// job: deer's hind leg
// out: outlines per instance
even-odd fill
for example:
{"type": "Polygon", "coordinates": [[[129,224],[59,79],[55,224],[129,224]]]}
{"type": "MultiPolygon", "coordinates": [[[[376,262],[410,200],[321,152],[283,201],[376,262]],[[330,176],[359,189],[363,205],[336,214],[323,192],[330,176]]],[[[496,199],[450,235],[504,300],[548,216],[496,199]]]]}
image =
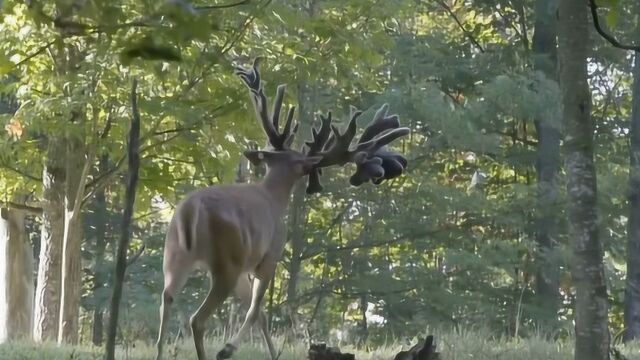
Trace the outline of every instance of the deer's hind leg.
{"type": "Polygon", "coordinates": [[[266,290],[275,270],[275,266],[276,262],[271,259],[266,259],[260,264],[256,270],[251,289],[251,297],[249,309],[246,314],[244,322],[239,330],[218,354],[218,359],[226,359],[231,357],[237,348],[239,343],[244,337],[254,323],[259,320],[265,339],[271,355],[272,359],[276,359],[276,353],[267,330],[266,318],[261,310],[261,304],[265,294],[266,290]]]}
{"type": "Polygon", "coordinates": [[[158,336],[156,344],[157,350],[156,360],[160,360],[162,356],[162,352],[164,343],[164,338],[170,316],[170,308],[175,299],[175,297],[181,290],[184,286],[190,273],[191,268],[182,264],[174,264],[170,261],[165,261],[164,270],[164,290],[163,288],[160,310],[160,323],[158,336]]]}
{"type": "MultiPolygon", "coordinates": [[[[243,304],[248,308],[250,307],[252,299],[252,286],[251,279],[247,276],[242,275],[239,279],[235,291],[236,296],[241,300],[243,304]]],[[[273,360],[277,357],[276,351],[269,333],[268,322],[265,312],[260,308],[258,315],[258,321],[263,337],[265,343],[273,360]]]]}
{"type": "Polygon", "coordinates": [[[221,305],[232,292],[236,284],[240,271],[228,271],[224,273],[216,272],[215,278],[212,278],[212,283],[209,291],[205,299],[199,308],[192,316],[190,320],[197,356],[199,360],[206,360],[206,357],[203,343],[204,333],[204,326],[206,321],[213,311],[221,305]]]}

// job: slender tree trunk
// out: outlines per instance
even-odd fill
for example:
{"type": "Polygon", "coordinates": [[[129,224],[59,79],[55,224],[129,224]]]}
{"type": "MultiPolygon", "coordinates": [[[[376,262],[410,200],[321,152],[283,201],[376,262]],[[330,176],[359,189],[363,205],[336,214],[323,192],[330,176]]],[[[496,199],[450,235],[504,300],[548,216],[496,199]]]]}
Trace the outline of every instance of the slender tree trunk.
{"type": "Polygon", "coordinates": [[[301,255],[303,248],[304,239],[302,237],[304,232],[303,229],[306,216],[306,212],[304,200],[306,183],[299,181],[294,188],[293,198],[289,213],[289,238],[291,249],[291,257],[288,271],[289,273],[289,279],[287,285],[287,300],[289,304],[289,309],[291,316],[295,316],[297,309],[296,301],[297,293],[297,286],[299,273],[301,269],[301,255]]]}
{"type": "Polygon", "coordinates": [[[74,209],[79,187],[83,187],[82,178],[85,174],[83,170],[85,163],[85,147],[81,138],[67,137],[67,149],[66,164],[67,174],[65,204],[65,213],[63,245],[62,264],[61,299],[59,325],[58,342],[74,344],[78,342],[78,324],[81,286],[82,282],[81,261],[82,217],[81,209],[74,209]]]}
{"type": "Polygon", "coordinates": [[[587,76],[587,55],[590,48],[589,38],[588,7],[584,0],[560,0],[558,29],[560,80],[564,108],[563,113],[566,132],[564,147],[567,178],[569,232],[572,251],[572,276],[576,291],[575,327],[576,333],[575,360],[609,360],[609,346],[607,289],[604,275],[603,250],[598,237],[597,209],[597,183],[593,155],[593,143],[594,125],[591,116],[591,99],[587,76]]]}
{"type": "Polygon", "coordinates": [[[359,309],[361,313],[360,326],[360,333],[358,339],[358,345],[360,346],[365,345],[369,335],[368,328],[367,310],[368,312],[368,298],[366,294],[360,295],[359,304],[359,309]]]}
{"type": "MultiPolygon", "coordinates": [[[[297,295],[298,276],[301,269],[301,255],[303,250],[304,238],[304,228],[306,220],[305,194],[306,184],[304,181],[298,181],[294,187],[292,203],[289,209],[288,219],[289,235],[289,239],[291,251],[291,257],[288,270],[289,274],[289,279],[287,285],[287,298],[290,315],[295,324],[297,309],[296,299],[297,295]]],[[[310,122],[313,118],[312,104],[309,106],[306,105],[311,103],[309,87],[302,82],[298,84],[299,123],[301,127],[300,132],[303,134],[310,125],[303,120],[310,122]]]]}
{"type": "Polygon", "coordinates": [[[119,307],[121,299],[124,280],[127,264],[127,250],[129,245],[132,217],[133,214],[140,161],[139,154],[140,130],[140,115],[138,111],[136,90],[137,86],[137,81],[133,79],[131,94],[132,116],[132,121],[129,135],[128,152],[128,168],[124,211],[120,237],[118,244],[117,255],[110,315],[105,360],[114,360],[115,356],[115,344],[119,312],[119,307]]]}
{"type": "Polygon", "coordinates": [[[64,229],[64,215],[65,165],[64,160],[66,151],[66,147],[62,137],[50,137],[47,149],[47,158],[43,172],[43,209],[40,252],[35,300],[34,330],[34,340],[38,342],[57,339],[60,299],[62,242],[64,229]]]}
{"type": "MultiPolygon", "coordinates": [[[[92,340],[93,344],[98,346],[102,345],[104,329],[103,315],[104,311],[103,299],[100,295],[100,291],[104,285],[105,279],[103,266],[103,262],[107,240],[107,220],[108,214],[105,189],[103,188],[95,194],[95,202],[96,206],[94,218],[95,220],[95,239],[94,268],[93,270],[95,283],[93,293],[94,310],[93,317],[92,340]]],[[[109,158],[109,154],[103,154],[100,159],[99,165],[100,173],[104,173],[108,170],[109,158]]]]}
{"type": "Polygon", "coordinates": [[[25,218],[25,213],[17,210],[1,208],[0,213],[0,343],[9,340],[31,337],[33,318],[33,298],[34,292],[33,269],[33,257],[32,250],[26,235],[25,218]]]}
{"type": "MultiPolygon", "coordinates": [[[[557,179],[560,163],[560,119],[547,117],[537,119],[535,123],[538,139],[537,156],[537,198],[538,210],[536,220],[536,241],[538,249],[537,258],[536,292],[539,304],[543,309],[544,317],[541,322],[555,324],[559,305],[559,277],[558,264],[552,258],[555,251],[557,231],[558,207],[558,188],[557,179]]],[[[557,29],[555,15],[557,8],[557,0],[537,0],[535,6],[535,25],[533,39],[533,52],[535,69],[541,72],[549,79],[557,79],[557,62],[556,43],[557,29]]]]}
{"type": "Polygon", "coordinates": [[[627,271],[624,310],[625,331],[623,337],[624,342],[640,338],[640,53],[636,51],[635,55],[633,91],[633,104],[630,128],[630,165],[629,188],[629,214],[627,248],[627,271]]]}

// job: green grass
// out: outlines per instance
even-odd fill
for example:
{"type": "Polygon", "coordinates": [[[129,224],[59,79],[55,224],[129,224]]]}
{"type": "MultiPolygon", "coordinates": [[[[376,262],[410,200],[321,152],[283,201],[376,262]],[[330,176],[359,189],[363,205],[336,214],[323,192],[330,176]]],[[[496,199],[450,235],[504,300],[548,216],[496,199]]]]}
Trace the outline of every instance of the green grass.
{"type": "MultiPolygon", "coordinates": [[[[540,338],[518,339],[496,339],[482,333],[470,332],[456,332],[442,333],[434,332],[442,360],[573,360],[571,344],[564,342],[550,342],[540,338]]],[[[54,344],[37,345],[23,342],[0,345],[0,360],[93,360],[102,359],[102,349],[88,346],[68,347],[60,347],[54,344]]],[[[343,346],[342,350],[355,353],[358,360],[392,360],[395,353],[404,348],[399,342],[381,347],[368,352],[343,346]]],[[[155,358],[155,348],[150,344],[136,343],[125,347],[119,346],[117,359],[128,360],[146,360],[155,358]]],[[[177,346],[169,345],[165,348],[164,360],[195,359],[195,354],[191,342],[187,340],[177,346]]],[[[233,358],[237,360],[257,360],[268,359],[267,353],[257,345],[245,343],[233,358]]],[[[306,347],[300,346],[285,346],[280,360],[306,360],[306,347]]],[[[640,360],[640,344],[618,348],[629,360],[640,360]]],[[[220,347],[210,342],[207,355],[211,359],[215,358],[215,354],[220,347]]],[[[278,347],[283,342],[276,341],[278,347]]]]}

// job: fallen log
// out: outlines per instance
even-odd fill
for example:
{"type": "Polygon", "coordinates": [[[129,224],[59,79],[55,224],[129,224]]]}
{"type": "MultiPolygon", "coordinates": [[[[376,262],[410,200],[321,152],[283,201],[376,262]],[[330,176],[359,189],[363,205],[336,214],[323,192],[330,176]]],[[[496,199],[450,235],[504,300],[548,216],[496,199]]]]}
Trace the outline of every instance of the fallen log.
{"type": "Polygon", "coordinates": [[[440,360],[439,352],[436,352],[436,346],[434,342],[434,338],[431,334],[423,341],[419,340],[417,344],[412,347],[407,351],[402,351],[397,354],[394,358],[394,360],[440,360]]]}
{"type": "Polygon", "coordinates": [[[319,344],[312,344],[309,349],[308,354],[308,360],[355,360],[355,355],[350,353],[342,353],[339,348],[333,347],[327,347],[327,345],[323,343],[319,344]]]}
{"type": "MultiPolygon", "coordinates": [[[[421,339],[407,351],[401,351],[395,356],[393,360],[440,360],[440,355],[436,350],[436,346],[433,335],[429,335],[425,340],[421,339]]],[[[318,344],[311,344],[308,353],[308,360],[355,360],[355,355],[350,353],[342,353],[339,348],[333,347],[329,347],[324,343],[318,344]]]]}

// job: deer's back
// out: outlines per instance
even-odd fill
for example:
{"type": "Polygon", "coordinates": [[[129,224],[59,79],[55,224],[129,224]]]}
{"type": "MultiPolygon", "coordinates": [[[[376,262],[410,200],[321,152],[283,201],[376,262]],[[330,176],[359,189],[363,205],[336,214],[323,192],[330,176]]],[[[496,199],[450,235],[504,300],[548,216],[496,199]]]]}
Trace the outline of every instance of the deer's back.
{"type": "Polygon", "coordinates": [[[165,254],[169,248],[176,248],[195,263],[203,263],[212,268],[228,265],[239,266],[245,271],[253,271],[271,248],[278,219],[274,213],[269,195],[258,185],[224,185],[211,187],[195,191],[179,204],[172,219],[166,241],[165,254]]]}

